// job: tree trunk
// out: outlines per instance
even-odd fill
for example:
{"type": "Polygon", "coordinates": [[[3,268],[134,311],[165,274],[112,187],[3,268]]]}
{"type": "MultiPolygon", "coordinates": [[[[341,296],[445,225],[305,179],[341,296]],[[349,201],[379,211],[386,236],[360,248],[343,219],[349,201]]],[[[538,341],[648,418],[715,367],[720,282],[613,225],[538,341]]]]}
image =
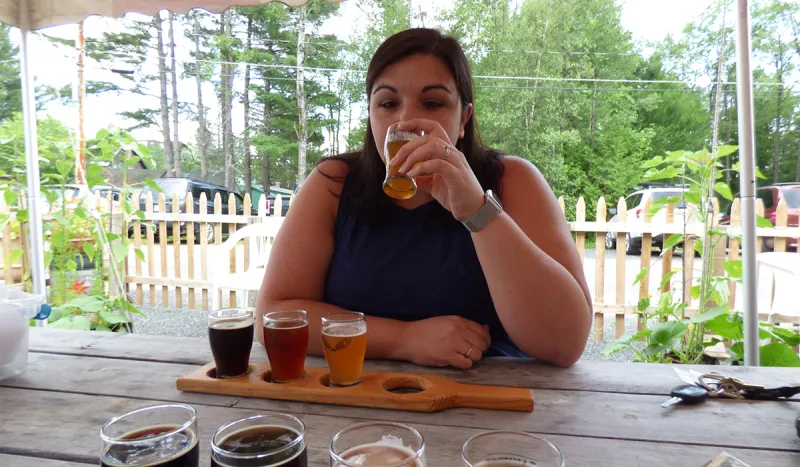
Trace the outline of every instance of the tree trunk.
{"type": "Polygon", "coordinates": [[[169,12],[169,23],[170,31],[169,35],[170,45],[171,76],[172,86],[172,100],[171,105],[173,138],[172,142],[175,172],[176,177],[183,177],[182,168],[181,149],[179,137],[178,95],[177,92],[177,64],[175,56],[174,13],[169,12]]]}
{"type": "Polygon", "coordinates": [[[796,169],[795,180],[796,182],[800,182],[800,121],[798,121],[798,131],[797,140],[798,144],[797,151],[797,156],[796,169]]]}
{"type": "MultiPolygon", "coordinates": [[[[265,81],[265,87],[264,91],[266,96],[262,120],[262,131],[265,135],[270,133],[270,122],[272,114],[272,107],[269,99],[269,95],[271,92],[271,80],[267,79],[265,81]]],[[[261,155],[262,159],[262,184],[267,194],[271,185],[270,178],[270,163],[269,154],[263,151],[261,155]]]]}
{"type": "MultiPolygon", "coordinates": [[[[245,70],[243,102],[244,110],[244,131],[243,135],[244,157],[244,173],[245,193],[251,193],[252,189],[251,166],[250,137],[250,105],[249,90],[251,74],[251,67],[248,58],[245,70]]],[[[248,17],[248,21],[246,51],[246,58],[250,51],[252,43],[252,32],[253,22],[252,17],[248,17]]]]}
{"type": "MultiPolygon", "coordinates": [[[[223,149],[225,156],[225,186],[229,188],[234,188],[233,146],[232,115],[232,91],[234,68],[231,64],[233,58],[232,55],[231,47],[227,46],[222,60],[226,62],[221,69],[223,76],[221,77],[222,89],[223,149]]],[[[232,11],[229,9],[223,13],[223,34],[227,37],[232,36],[232,11]]]]}
{"type": "Polygon", "coordinates": [[[164,49],[163,30],[163,25],[160,12],[155,15],[153,23],[157,33],[158,72],[160,85],[160,105],[163,141],[165,156],[165,168],[167,176],[174,176],[174,164],[173,149],[171,141],[167,88],[166,54],[164,49]]]}
{"type": "Polygon", "coordinates": [[[589,145],[591,149],[594,149],[595,134],[596,120],[596,112],[597,88],[597,81],[594,81],[594,87],[592,97],[591,105],[590,122],[590,126],[589,145]]]}
{"type": "MultiPolygon", "coordinates": [[[[731,137],[731,131],[732,123],[730,113],[731,107],[728,101],[729,100],[727,92],[724,92],[724,97],[725,113],[726,117],[725,122],[726,129],[725,138],[725,142],[726,144],[730,143],[731,137]]],[[[731,156],[725,158],[725,178],[726,184],[730,187],[732,180],[732,171],[728,170],[731,168],[731,156]]]]}
{"type": "Polygon", "coordinates": [[[776,119],[773,161],[773,183],[779,183],[780,148],[782,107],[783,102],[782,69],[782,56],[776,59],[776,67],[778,78],[777,113],[776,119]]]}
{"type": "Polygon", "coordinates": [[[205,111],[203,101],[201,67],[200,34],[200,29],[199,20],[195,14],[194,21],[194,35],[196,60],[195,65],[195,75],[197,87],[197,104],[198,126],[198,142],[200,150],[201,164],[201,178],[206,179],[208,174],[207,157],[208,144],[207,140],[205,116],[205,111]]]}
{"type": "Polygon", "coordinates": [[[298,28],[297,59],[296,87],[299,118],[299,122],[297,131],[298,141],[298,162],[297,183],[303,183],[306,177],[307,137],[307,98],[305,93],[304,80],[304,68],[306,61],[305,49],[307,37],[306,36],[307,6],[300,6],[298,28]]]}

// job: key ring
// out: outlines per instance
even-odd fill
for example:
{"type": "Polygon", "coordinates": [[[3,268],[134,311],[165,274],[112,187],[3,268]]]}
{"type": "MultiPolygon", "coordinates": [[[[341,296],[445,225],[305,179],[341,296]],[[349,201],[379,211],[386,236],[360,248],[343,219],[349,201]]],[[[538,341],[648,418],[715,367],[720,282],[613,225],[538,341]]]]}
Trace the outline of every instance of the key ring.
{"type": "Polygon", "coordinates": [[[743,397],[740,392],[740,381],[726,377],[722,375],[714,373],[710,373],[708,374],[704,374],[698,377],[698,384],[708,391],[710,395],[714,395],[718,397],[734,398],[737,399],[743,397]],[[712,382],[707,383],[706,380],[711,380],[712,382]]]}

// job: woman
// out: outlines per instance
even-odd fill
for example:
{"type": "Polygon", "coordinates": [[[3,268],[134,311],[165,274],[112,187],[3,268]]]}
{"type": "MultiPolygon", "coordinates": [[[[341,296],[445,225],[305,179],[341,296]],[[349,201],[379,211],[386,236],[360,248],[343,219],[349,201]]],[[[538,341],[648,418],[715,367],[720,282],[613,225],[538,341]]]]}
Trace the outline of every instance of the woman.
{"type": "Polygon", "coordinates": [[[548,184],[533,165],[517,157],[503,156],[481,144],[474,116],[472,79],[466,57],[456,40],[431,29],[410,29],[388,38],[377,50],[368,68],[366,86],[370,112],[362,151],[324,159],[302,185],[275,241],[257,305],[260,332],[262,315],[273,310],[303,309],[308,312],[311,336],[308,353],[321,356],[320,317],[341,310],[362,311],[368,316],[368,358],[407,360],[421,365],[469,368],[485,355],[530,356],[565,368],[579,359],[585,346],[591,322],[591,302],[581,263],[560,210],[548,184]],[[381,191],[385,172],[382,154],[387,127],[401,121],[405,131],[425,133],[404,146],[391,162],[417,180],[418,194],[407,200],[392,200],[381,191]],[[493,200],[502,201],[502,211],[493,200]]]}

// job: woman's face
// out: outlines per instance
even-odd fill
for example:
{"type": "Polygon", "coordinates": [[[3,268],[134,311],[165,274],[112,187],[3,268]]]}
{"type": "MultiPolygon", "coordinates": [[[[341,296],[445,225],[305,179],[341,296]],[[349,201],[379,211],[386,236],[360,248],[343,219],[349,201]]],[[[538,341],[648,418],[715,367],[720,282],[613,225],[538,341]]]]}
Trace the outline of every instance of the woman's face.
{"type": "Polygon", "coordinates": [[[472,103],[463,112],[460,96],[453,77],[445,64],[436,56],[425,54],[417,54],[405,58],[385,68],[374,82],[369,101],[369,110],[370,122],[379,153],[383,156],[383,148],[387,129],[392,123],[419,118],[438,122],[454,144],[464,135],[464,127],[472,113],[472,103]]]}

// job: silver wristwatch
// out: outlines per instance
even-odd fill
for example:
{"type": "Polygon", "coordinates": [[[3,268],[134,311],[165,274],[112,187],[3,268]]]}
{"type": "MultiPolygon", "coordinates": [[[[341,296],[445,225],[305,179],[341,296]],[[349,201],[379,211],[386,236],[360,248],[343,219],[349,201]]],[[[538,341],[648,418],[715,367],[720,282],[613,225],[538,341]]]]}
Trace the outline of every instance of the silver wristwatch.
{"type": "Polygon", "coordinates": [[[464,226],[471,232],[475,233],[483,229],[492,219],[503,211],[502,205],[492,192],[491,190],[486,190],[485,195],[485,203],[475,214],[465,221],[463,221],[464,226]]]}

